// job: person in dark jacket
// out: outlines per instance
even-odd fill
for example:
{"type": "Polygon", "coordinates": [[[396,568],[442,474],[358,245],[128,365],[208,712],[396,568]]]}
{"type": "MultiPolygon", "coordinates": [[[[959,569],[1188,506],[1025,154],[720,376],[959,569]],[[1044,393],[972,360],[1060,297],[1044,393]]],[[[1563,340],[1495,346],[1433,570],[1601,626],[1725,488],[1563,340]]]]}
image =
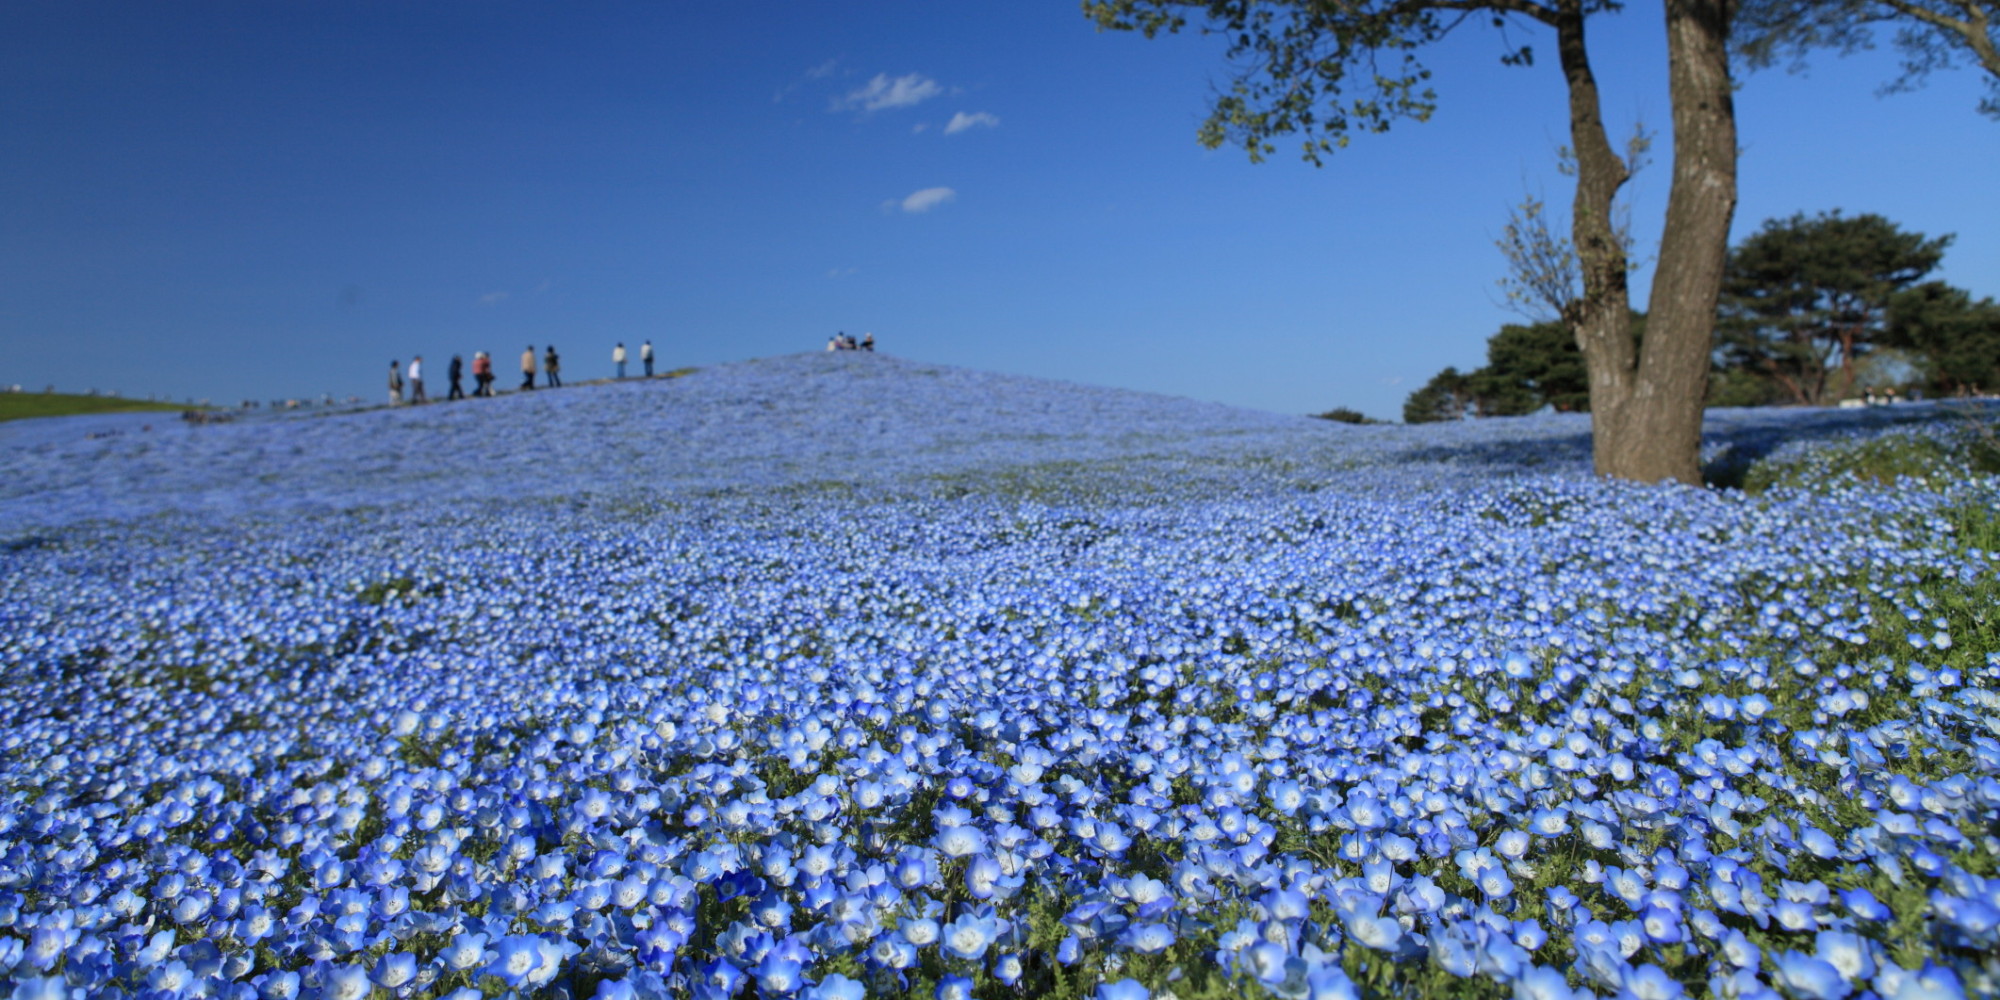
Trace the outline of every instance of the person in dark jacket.
{"type": "Polygon", "coordinates": [[[448,366],[448,379],[449,383],[448,400],[463,399],[465,396],[461,384],[463,369],[462,357],[455,353],[448,366]]]}
{"type": "Polygon", "coordinates": [[[548,387],[562,387],[559,375],[559,356],[551,344],[546,349],[544,360],[545,382],[548,387]]]}

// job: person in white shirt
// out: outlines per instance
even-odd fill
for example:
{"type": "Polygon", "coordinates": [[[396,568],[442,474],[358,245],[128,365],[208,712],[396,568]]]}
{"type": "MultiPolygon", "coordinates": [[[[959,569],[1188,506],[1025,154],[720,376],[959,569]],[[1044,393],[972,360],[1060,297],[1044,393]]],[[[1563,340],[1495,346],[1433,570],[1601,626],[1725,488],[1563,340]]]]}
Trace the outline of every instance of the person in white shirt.
{"type": "Polygon", "coordinates": [[[640,350],[640,356],[643,366],[645,375],[650,378],[654,373],[654,351],[650,340],[645,340],[640,350]]]}
{"type": "Polygon", "coordinates": [[[623,379],[626,375],[625,369],[627,358],[626,348],[621,341],[614,347],[613,358],[616,368],[616,378],[623,379]]]}
{"type": "Polygon", "coordinates": [[[414,404],[427,403],[427,398],[422,377],[422,359],[420,355],[414,357],[408,368],[407,377],[410,387],[410,402],[414,404]]]}

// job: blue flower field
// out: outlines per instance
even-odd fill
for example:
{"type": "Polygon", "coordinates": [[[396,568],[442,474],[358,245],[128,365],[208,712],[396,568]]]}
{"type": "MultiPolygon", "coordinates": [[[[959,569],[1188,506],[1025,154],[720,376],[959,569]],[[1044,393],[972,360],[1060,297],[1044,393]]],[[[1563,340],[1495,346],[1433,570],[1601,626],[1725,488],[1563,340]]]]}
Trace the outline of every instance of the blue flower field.
{"type": "Polygon", "coordinates": [[[1921,403],[1860,411],[1716,411],[1704,453],[1729,488],[1646,487],[1591,478],[1586,417],[1548,416],[1417,427],[1351,426],[1133,393],[945,368],[858,352],[763,359],[665,378],[365,412],[266,414],[200,427],[150,413],[0,423],[0,996],[296,1000],[426,997],[983,998],[1958,998],[2000,992],[2000,481],[1957,460],[1993,436],[1978,412],[1921,403]]]}

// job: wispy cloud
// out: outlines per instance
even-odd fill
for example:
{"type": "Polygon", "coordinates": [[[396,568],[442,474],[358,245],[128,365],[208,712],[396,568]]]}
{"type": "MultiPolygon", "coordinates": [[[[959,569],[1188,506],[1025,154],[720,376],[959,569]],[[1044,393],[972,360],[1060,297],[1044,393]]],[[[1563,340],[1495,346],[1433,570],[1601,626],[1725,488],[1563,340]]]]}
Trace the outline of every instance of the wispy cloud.
{"type": "Polygon", "coordinates": [[[837,72],[839,63],[838,58],[829,58],[821,63],[809,68],[798,78],[775,91],[772,98],[773,103],[782,103],[802,86],[808,83],[823,80],[832,76],[837,72]]]}
{"type": "Polygon", "coordinates": [[[510,297],[510,293],[505,291],[496,291],[481,295],[478,300],[480,304],[489,306],[494,305],[510,297]]]}
{"type": "Polygon", "coordinates": [[[961,111],[954,114],[945,128],[945,134],[949,135],[980,127],[992,128],[998,126],[1000,122],[998,117],[990,113],[981,111],[969,114],[961,111]]]}
{"type": "Polygon", "coordinates": [[[868,112],[912,106],[943,93],[943,88],[934,80],[916,73],[893,78],[885,74],[878,74],[865,85],[850,92],[833,102],[833,111],[856,110],[868,112]]]}
{"type": "Polygon", "coordinates": [[[900,207],[903,212],[912,214],[928,212],[932,209],[955,199],[957,194],[952,188],[939,186],[924,189],[914,192],[901,200],[900,207]]]}
{"type": "Polygon", "coordinates": [[[837,279],[848,277],[858,273],[858,268],[855,267],[831,268],[827,273],[827,277],[837,279]]]}

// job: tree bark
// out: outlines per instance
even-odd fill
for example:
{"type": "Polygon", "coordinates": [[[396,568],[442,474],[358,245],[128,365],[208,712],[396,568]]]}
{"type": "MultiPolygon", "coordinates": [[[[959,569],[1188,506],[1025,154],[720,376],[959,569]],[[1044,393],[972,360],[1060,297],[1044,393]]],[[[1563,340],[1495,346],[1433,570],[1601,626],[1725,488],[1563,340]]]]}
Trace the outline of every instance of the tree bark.
{"type": "Polygon", "coordinates": [[[1558,54],[1568,90],[1572,149],[1576,162],[1576,187],[1572,207],[1572,241],[1579,259],[1583,288],[1581,297],[1567,308],[1563,317],[1583,354],[1589,385],[1593,432],[1593,462],[1599,474],[1612,474],[1615,451],[1628,445],[1616,429],[1633,393],[1636,354],[1631,332],[1627,254],[1611,215],[1617,194],[1630,175],[1630,169],[1609,143],[1602,117],[1599,92],[1588,58],[1585,37],[1585,19],[1580,0],[1564,0],[1555,8],[1558,54]]]}
{"type": "Polygon", "coordinates": [[[1673,138],[1673,170],[1664,230],[1650,297],[1647,329],[1639,354],[1636,376],[1606,421],[1594,422],[1596,467],[1599,474],[1648,482],[1674,480],[1691,485],[1701,483],[1699,451],[1702,416],[1729,231],[1737,197],[1736,164],[1737,146],[1727,42],[1736,0],[1665,0],[1673,138]]]}

